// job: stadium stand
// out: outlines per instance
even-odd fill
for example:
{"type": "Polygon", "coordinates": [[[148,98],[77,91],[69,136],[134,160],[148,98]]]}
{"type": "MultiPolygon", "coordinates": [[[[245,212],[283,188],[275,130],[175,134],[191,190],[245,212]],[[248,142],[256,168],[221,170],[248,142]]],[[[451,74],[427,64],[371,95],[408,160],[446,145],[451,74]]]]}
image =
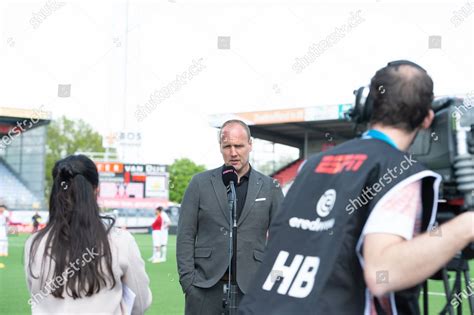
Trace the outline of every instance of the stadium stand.
{"type": "Polygon", "coordinates": [[[270,176],[279,181],[280,185],[283,187],[292,182],[295,177],[296,177],[298,169],[303,162],[305,160],[301,159],[299,159],[290,163],[282,168],[278,170],[274,173],[270,175],[270,176]]]}
{"type": "Polygon", "coordinates": [[[11,167],[0,157],[0,199],[8,205],[10,209],[14,210],[17,209],[31,209],[34,204],[40,204],[40,199],[35,196],[28,188],[27,186],[11,167]]]}
{"type": "Polygon", "coordinates": [[[5,203],[10,210],[42,210],[46,209],[45,195],[45,169],[47,134],[47,126],[51,119],[51,113],[43,111],[43,105],[35,109],[12,108],[0,107],[0,202],[5,203]]]}

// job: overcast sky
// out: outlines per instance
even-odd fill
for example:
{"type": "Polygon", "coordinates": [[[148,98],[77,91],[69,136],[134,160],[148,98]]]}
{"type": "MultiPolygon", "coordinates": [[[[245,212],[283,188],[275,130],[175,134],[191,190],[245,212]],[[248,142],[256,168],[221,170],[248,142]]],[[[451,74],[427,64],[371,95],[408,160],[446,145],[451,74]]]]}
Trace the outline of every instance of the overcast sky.
{"type": "Polygon", "coordinates": [[[180,0],[158,1],[37,1],[1,0],[0,5],[0,107],[39,108],[42,104],[56,117],[82,118],[103,134],[124,130],[143,133],[142,148],[129,151],[128,157],[138,162],[171,163],[175,158],[188,157],[209,167],[221,164],[215,128],[210,127],[209,118],[211,114],[299,107],[352,102],[352,90],[367,83],[376,70],[393,59],[410,59],[425,67],[434,79],[436,95],[467,93],[474,90],[473,44],[474,34],[474,1],[409,3],[385,1],[348,2],[288,1],[184,1],[180,0]],[[170,94],[162,94],[158,105],[139,122],[135,113],[149,101],[152,95],[169,86],[170,94]],[[319,55],[302,66],[302,61],[311,47],[331,37],[331,46],[319,47],[319,55]],[[70,97],[58,97],[58,84],[71,85],[70,97]],[[230,42],[221,42],[225,49],[218,49],[218,36],[230,37],[230,42]],[[188,78],[175,81],[186,72],[188,78]]]}

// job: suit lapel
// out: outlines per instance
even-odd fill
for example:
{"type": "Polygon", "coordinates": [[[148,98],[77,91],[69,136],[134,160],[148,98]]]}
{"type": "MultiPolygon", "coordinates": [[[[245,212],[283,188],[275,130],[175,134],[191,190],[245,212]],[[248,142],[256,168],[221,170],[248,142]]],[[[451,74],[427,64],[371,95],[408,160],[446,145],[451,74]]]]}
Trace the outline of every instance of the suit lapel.
{"type": "Polygon", "coordinates": [[[257,196],[259,192],[262,187],[263,181],[260,175],[256,171],[252,169],[250,173],[248,187],[248,189],[244,206],[240,217],[238,221],[238,225],[239,225],[243,222],[250,212],[253,207],[254,204],[257,196]]]}
{"type": "Polygon", "coordinates": [[[227,203],[227,194],[226,189],[222,181],[221,172],[222,174],[222,167],[217,169],[216,169],[214,173],[212,175],[211,182],[219,204],[220,208],[223,213],[224,217],[226,218],[227,222],[230,222],[230,216],[227,203]]]}

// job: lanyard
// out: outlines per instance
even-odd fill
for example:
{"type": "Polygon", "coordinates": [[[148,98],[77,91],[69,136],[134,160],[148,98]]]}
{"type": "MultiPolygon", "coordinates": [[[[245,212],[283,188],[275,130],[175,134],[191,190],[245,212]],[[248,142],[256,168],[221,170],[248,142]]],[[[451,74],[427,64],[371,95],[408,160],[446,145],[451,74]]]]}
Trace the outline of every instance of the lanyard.
{"type": "Polygon", "coordinates": [[[398,149],[397,146],[393,140],[385,134],[379,131],[374,129],[371,129],[369,130],[363,134],[362,138],[365,139],[377,139],[383,141],[387,143],[393,147],[397,149],[398,149]]]}

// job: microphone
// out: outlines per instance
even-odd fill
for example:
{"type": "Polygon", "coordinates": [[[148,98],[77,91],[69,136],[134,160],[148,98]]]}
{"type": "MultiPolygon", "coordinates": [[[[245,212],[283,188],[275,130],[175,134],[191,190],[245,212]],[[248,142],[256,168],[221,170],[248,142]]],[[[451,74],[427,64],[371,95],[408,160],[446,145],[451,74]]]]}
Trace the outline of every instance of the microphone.
{"type": "Polygon", "coordinates": [[[232,166],[224,166],[222,173],[222,179],[225,186],[228,187],[231,185],[231,182],[234,186],[237,182],[238,180],[238,175],[236,169],[232,166]]]}
{"type": "Polygon", "coordinates": [[[238,175],[236,169],[232,166],[224,166],[222,172],[222,179],[227,191],[228,206],[231,213],[231,217],[236,221],[236,193],[235,186],[238,180],[238,175]]]}
{"type": "Polygon", "coordinates": [[[237,172],[233,166],[224,166],[222,172],[222,180],[227,189],[227,194],[228,208],[230,213],[229,222],[229,264],[227,273],[228,275],[228,283],[225,292],[226,297],[225,297],[223,302],[225,310],[224,314],[229,314],[231,315],[236,314],[237,307],[236,298],[238,290],[237,282],[237,213],[237,200],[235,186],[238,180],[238,176],[237,172]]]}

